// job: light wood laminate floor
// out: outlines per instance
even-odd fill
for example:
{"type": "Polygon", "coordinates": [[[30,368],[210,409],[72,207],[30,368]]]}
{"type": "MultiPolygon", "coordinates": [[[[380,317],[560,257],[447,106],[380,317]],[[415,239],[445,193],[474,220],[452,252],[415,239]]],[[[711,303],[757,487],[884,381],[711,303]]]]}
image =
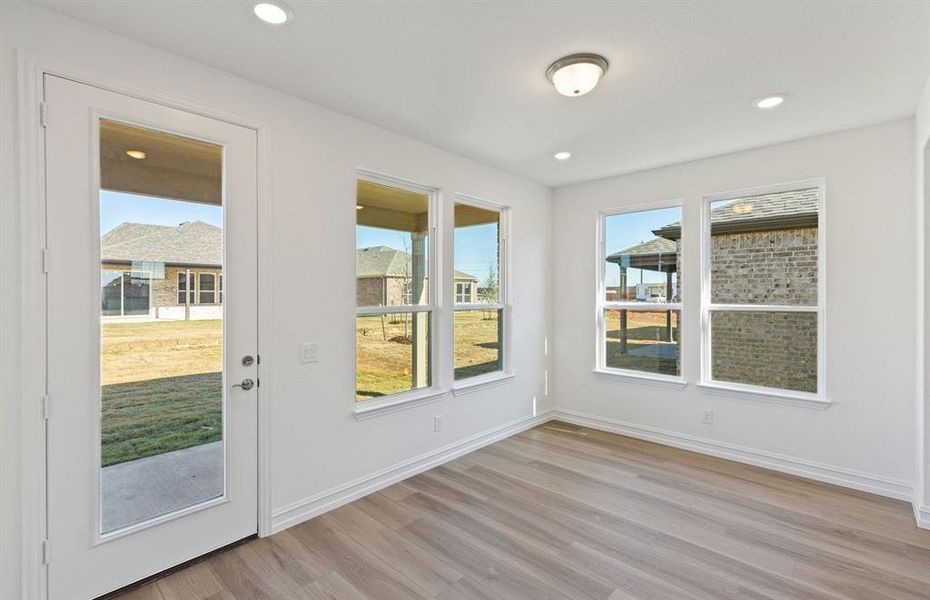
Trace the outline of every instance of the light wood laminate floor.
{"type": "Polygon", "coordinates": [[[684,599],[930,599],[930,532],[916,528],[909,504],[611,434],[553,421],[487,447],[268,538],[251,541],[121,596],[123,600],[308,598],[349,600],[432,599],[684,599]]]}

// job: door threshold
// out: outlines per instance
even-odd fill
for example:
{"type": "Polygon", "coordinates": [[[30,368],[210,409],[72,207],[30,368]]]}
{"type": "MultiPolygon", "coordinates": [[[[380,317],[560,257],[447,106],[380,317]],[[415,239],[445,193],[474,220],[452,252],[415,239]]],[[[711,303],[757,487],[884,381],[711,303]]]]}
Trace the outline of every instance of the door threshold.
{"type": "Polygon", "coordinates": [[[232,549],[238,546],[258,538],[257,533],[246,537],[221,547],[202,555],[198,556],[162,571],[103,595],[97,597],[93,600],[109,600],[114,599],[158,580],[172,574],[180,571],[214,556],[232,549]]]}

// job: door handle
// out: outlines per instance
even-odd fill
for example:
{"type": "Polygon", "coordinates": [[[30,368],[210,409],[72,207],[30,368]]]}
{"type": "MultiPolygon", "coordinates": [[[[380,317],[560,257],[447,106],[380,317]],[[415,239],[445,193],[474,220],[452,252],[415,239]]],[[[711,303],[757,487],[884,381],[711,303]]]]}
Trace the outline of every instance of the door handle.
{"type": "Polygon", "coordinates": [[[251,390],[255,384],[253,380],[249,378],[245,378],[241,383],[233,384],[233,388],[237,387],[242,389],[246,391],[251,390]]]}

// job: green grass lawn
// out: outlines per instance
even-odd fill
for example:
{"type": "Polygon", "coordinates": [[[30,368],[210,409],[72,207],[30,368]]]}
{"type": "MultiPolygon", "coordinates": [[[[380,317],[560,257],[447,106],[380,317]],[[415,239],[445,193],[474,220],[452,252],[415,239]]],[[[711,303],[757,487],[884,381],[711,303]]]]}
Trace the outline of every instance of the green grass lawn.
{"type": "MultiPolygon", "coordinates": [[[[414,384],[412,371],[413,351],[412,343],[404,343],[413,333],[409,315],[359,317],[356,320],[356,400],[364,400],[411,390],[414,384]]],[[[464,311],[455,313],[454,367],[456,380],[499,370],[501,365],[498,337],[498,321],[496,311],[464,311]]]]}
{"type": "MultiPolygon", "coordinates": [[[[220,440],[222,436],[222,320],[133,323],[108,323],[103,325],[101,366],[102,378],[102,464],[106,466],[220,440]]],[[[358,366],[357,375],[357,398],[361,400],[410,390],[412,385],[412,325],[408,314],[405,322],[398,317],[359,317],[356,324],[358,366]]],[[[456,380],[500,369],[497,313],[492,311],[456,312],[454,362],[456,380]]]]}
{"type": "Polygon", "coordinates": [[[651,345],[675,343],[675,349],[677,354],[678,329],[677,314],[673,313],[672,333],[673,343],[668,339],[665,311],[646,312],[642,311],[628,311],[626,348],[624,352],[621,336],[620,317],[620,310],[608,310],[605,315],[606,329],[606,367],[672,375],[679,375],[678,359],[637,355],[637,350],[646,348],[651,345]]]}
{"type": "Polygon", "coordinates": [[[222,435],[222,321],[216,320],[136,323],[107,323],[102,326],[102,345],[101,450],[103,467],[110,465],[220,440],[222,435]]]}

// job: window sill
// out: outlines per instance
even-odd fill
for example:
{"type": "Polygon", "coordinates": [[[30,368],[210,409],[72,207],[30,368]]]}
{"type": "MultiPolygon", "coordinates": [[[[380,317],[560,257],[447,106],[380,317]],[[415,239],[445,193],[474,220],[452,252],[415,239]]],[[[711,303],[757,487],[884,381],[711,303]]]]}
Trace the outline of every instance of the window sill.
{"type": "Polygon", "coordinates": [[[601,368],[596,368],[592,371],[598,375],[617,378],[633,383],[666,387],[676,389],[683,389],[687,387],[688,383],[683,377],[658,374],[651,374],[617,369],[601,368]]]}
{"type": "Polygon", "coordinates": [[[728,384],[716,382],[702,382],[697,385],[704,391],[710,393],[716,393],[737,398],[781,404],[786,405],[817,409],[826,409],[832,404],[831,400],[819,395],[800,392],[794,392],[783,390],[775,390],[753,386],[744,386],[736,384],[728,384]]]}
{"type": "Polygon", "coordinates": [[[456,383],[452,387],[452,391],[455,396],[471,393],[484,389],[507,383],[515,377],[514,373],[506,372],[498,372],[490,374],[469,378],[456,383]]]}
{"type": "Polygon", "coordinates": [[[363,420],[408,409],[437,401],[448,394],[449,390],[445,389],[426,389],[407,392],[391,397],[379,400],[369,400],[357,403],[353,411],[356,420],[363,420]]]}

